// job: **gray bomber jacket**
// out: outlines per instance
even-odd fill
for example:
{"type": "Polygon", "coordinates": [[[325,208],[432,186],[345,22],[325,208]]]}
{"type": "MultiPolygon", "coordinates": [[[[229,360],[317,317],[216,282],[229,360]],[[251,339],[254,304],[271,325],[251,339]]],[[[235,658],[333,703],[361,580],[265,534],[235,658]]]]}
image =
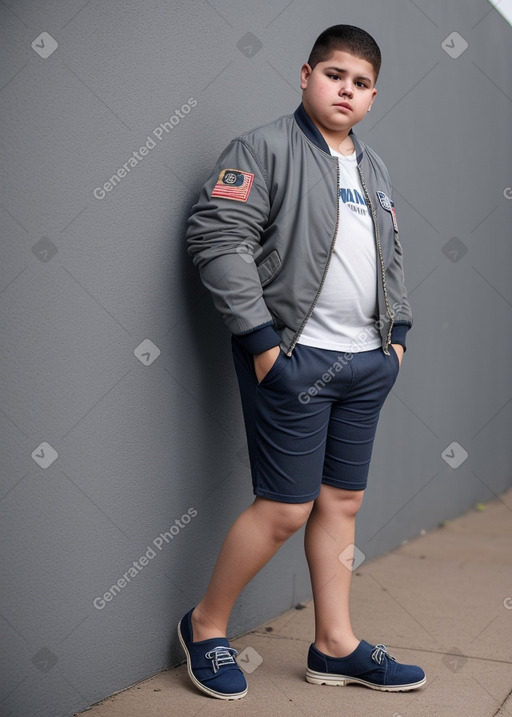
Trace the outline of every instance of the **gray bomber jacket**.
{"type": "MultiPolygon", "coordinates": [[[[295,112],[247,132],[232,140],[223,152],[192,210],[186,236],[189,253],[227,326],[253,354],[278,345],[290,356],[319,296],[334,248],[338,224],[338,159],[331,155],[327,144],[301,104],[295,112]]],[[[382,348],[387,355],[390,342],[405,345],[405,336],[413,321],[404,282],[401,247],[388,172],[381,159],[351,131],[363,190],[373,218],[377,253],[378,309],[375,331],[381,334],[382,348]]]]}

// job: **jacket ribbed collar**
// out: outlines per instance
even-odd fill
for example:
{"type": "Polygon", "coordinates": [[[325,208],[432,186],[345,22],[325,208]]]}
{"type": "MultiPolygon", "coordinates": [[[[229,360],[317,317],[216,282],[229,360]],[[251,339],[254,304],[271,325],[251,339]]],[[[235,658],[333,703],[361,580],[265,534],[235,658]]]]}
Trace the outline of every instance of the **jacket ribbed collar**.
{"type": "MultiPolygon", "coordinates": [[[[318,147],[327,154],[331,154],[330,149],[323,136],[310,117],[307,113],[302,102],[295,111],[294,116],[295,119],[300,128],[307,137],[311,141],[318,147]]],[[[360,163],[362,157],[363,151],[362,147],[358,139],[351,128],[349,134],[351,135],[356,151],[357,162],[360,163]]]]}

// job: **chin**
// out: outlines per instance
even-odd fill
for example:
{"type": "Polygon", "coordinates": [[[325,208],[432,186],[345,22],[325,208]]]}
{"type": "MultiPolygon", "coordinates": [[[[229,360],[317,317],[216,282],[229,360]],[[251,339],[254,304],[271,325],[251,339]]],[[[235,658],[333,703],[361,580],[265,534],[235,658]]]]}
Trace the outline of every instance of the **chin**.
{"type": "Polygon", "coordinates": [[[327,125],[327,127],[330,131],[335,132],[340,132],[349,130],[349,129],[353,126],[345,123],[343,124],[337,124],[327,125]]]}

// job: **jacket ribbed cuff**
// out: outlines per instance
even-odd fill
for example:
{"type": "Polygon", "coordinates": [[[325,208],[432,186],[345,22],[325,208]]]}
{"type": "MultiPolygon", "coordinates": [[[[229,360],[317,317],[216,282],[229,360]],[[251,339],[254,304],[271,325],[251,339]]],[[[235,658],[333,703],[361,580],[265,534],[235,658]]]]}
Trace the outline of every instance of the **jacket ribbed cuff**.
{"type": "Polygon", "coordinates": [[[404,353],[406,350],[406,336],[407,332],[410,328],[409,324],[403,323],[398,323],[393,326],[391,337],[391,343],[400,344],[404,349],[404,353]]]}
{"type": "Polygon", "coordinates": [[[281,344],[281,337],[275,330],[271,324],[257,329],[249,333],[235,336],[238,342],[250,353],[255,354],[260,353],[281,344]]]}

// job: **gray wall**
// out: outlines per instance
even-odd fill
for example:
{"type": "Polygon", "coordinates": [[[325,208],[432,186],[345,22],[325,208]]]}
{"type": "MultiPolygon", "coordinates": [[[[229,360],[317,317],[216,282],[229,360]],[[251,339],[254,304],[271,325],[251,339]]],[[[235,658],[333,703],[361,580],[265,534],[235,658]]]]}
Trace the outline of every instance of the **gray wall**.
{"type": "MultiPolygon", "coordinates": [[[[184,251],[186,216],[221,149],[237,133],[294,110],[300,100],[298,72],[320,30],[339,21],[363,26],[377,38],[385,56],[377,103],[358,131],[387,162],[393,180],[415,325],[399,380],[383,411],[368,489],[358,526],[357,545],[368,559],[504,490],[511,483],[511,214],[512,28],[486,0],[360,1],[344,5],[330,0],[280,2],[48,1],[8,0],[0,5],[2,62],[0,68],[3,178],[1,195],[2,259],[0,268],[2,481],[0,507],[4,552],[1,572],[2,716],[65,716],[181,660],[174,623],[200,598],[227,527],[252,498],[239,402],[226,332],[184,251]],[[148,151],[103,199],[93,195],[151,137],[148,151]],[[132,567],[130,579],[110,602],[93,604],[132,567]]],[[[231,635],[250,628],[311,596],[300,534],[296,535],[243,593],[232,616],[231,635]]]]}

